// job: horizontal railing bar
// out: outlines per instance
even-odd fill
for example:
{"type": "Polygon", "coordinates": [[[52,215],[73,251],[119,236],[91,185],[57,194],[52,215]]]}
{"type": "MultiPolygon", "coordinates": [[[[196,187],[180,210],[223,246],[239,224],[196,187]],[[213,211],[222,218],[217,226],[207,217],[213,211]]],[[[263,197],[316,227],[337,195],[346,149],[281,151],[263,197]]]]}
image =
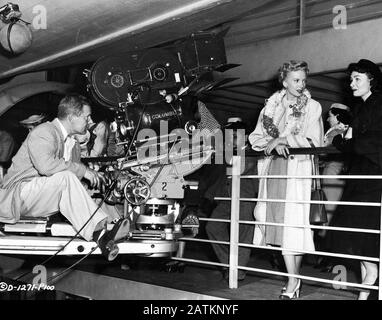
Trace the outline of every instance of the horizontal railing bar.
{"type": "Polygon", "coordinates": [[[314,204],[335,204],[349,206],[366,206],[377,207],[381,207],[381,203],[379,202],[362,202],[340,201],[331,201],[309,200],[291,200],[275,199],[271,199],[251,198],[253,199],[247,198],[240,198],[241,201],[245,201],[266,202],[278,202],[293,203],[314,204]]]}
{"type": "Polygon", "coordinates": [[[351,228],[343,227],[320,226],[312,225],[297,225],[278,223],[269,222],[251,221],[243,220],[239,220],[239,223],[257,225],[268,225],[273,226],[288,227],[301,228],[310,229],[327,230],[338,231],[357,232],[361,233],[380,234],[380,230],[372,229],[351,228]]]}
{"type": "Polygon", "coordinates": [[[360,260],[364,261],[364,260],[376,262],[379,262],[379,258],[370,257],[364,256],[352,255],[336,253],[324,252],[318,251],[296,250],[288,249],[280,247],[261,246],[257,245],[241,243],[238,243],[239,246],[252,248],[263,249],[267,250],[284,251],[298,252],[298,253],[315,255],[326,256],[343,258],[350,259],[360,260]]]}
{"type": "Polygon", "coordinates": [[[185,238],[180,238],[177,240],[186,241],[198,242],[213,243],[227,245],[231,244],[230,243],[226,241],[221,241],[205,239],[191,238],[183,237],[185,238]]]}
{"type": "Polygon", "coordinates": [[[244,176],[240,176],[240,178],[251,179],[265,178],[266,179],[286,179],[284,178],[291,179],[311,179],[315,178],[332,179],[359,179],[378,180],[382,179],[382,175],[303,175],[305,176],[297,175],[242,175],[244,176]]]}
{"type": "Polygon", "coordinates": [[[218,266],[227,267],[228,269],[229,265],[227,264],[219,263],[203,261],[195,259],[182,258],[178,257],[171,257],[172,260],[182,261],[189,262],[193,262],[202,264],[218,266]]]}
{"type": "MultiPolygon", "coordinates": [[[[360,202],[338,201],[330,201],[308,200],[295,200],[273,199],[251,198],[240,198],[240,201],[253,202],[267,202],[292,203],[313,204],[335,204],[349,206],[362,206],[381,207],[381,203],[373,202],[360,202]]],[[[220,201],[231,201],[231,198],[223,197],[216,197],[213,199],[220,201]]]]}
{"type": "MultiPolygon", "coordinates": [[[[381,234],[380,230],[355,228],[343,227],[324,226],[316,225],[298,225],[278,223],[268,222],[251,221],[245,220],[239,220],[239,223],[247,224],[260,225],[265,225],[285,227],[294,227],[311,229],[324,230],[340,231],[355,232],[364,233],[377,234],[381,234]]],[[[206,221],[219,222],[230,223],[231,221],[227,219],[200,218],[198,219],[201,221],[206,221]]]]}

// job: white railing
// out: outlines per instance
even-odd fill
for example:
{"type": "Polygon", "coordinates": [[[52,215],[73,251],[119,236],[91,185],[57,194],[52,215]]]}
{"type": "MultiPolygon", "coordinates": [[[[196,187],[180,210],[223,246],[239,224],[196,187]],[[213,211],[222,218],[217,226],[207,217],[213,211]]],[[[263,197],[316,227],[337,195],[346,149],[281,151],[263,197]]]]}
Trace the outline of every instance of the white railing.
{"type": "MultiPolygon", "coordinates": [[[[372,290],[378,290],[378,299],[382,301],[382,277],[378,277],[379,281],[378,286],[325,279],[316,277],[293,274],[288,273],[238,265],[238,255],[239,247],[244,247],[278,251],[282,251],[285,248],[279,247],[262,246],[251,244],[239,243],[239,224],[265,225],[330,230],[381,234],[382,224],[379,230],[311,225],[292,225],[288,224],[240,220],[240,201],[247,201],[256,202],[260,201],[269,202],[281,202],[325,204],[335,204],[357,206],[372,206],[381,208],[381,225],[382,223],[382,202],[356,202],[334,201],[298,201],[279,199],[240,198],[240,179],[256,179],[264,177],[269,179],[276,178],[314,178],[337,179],[382,179],[382,176],[377,176],[323,175],[290,176],[272,175],[267,176],[253,175],[241,176],[241,160],[239,156],[233,156],[232,179],[232,189],[231,198],[225,197],[216,197],[215,200],[226,201],[231,201],[231,219],[222,219],[200,218],[201,221],[209,221],[230,223],[230,242],[191,238],[181,238],[182,241],[191,241],[229,245],[230,249],[229,264],[220,263],[184,258],[173,258],[173,260],[225,267],[229,267],[229,288],[233,289],[238,288],[238,269],[273,275],[282,276],[295,276],[296,278],[335,285],[342,287],[351,287],[372,290]]],[[[379,275],[381,275],[382,269],[382,264],[380,262],[382,254],[382,241],[380,241],[380,249],[379,258],[346,254],[342,254],[319,251],[309,251],[297,250],[301,253],[366,261],[372,261],[379,264],[379,275]]]]}

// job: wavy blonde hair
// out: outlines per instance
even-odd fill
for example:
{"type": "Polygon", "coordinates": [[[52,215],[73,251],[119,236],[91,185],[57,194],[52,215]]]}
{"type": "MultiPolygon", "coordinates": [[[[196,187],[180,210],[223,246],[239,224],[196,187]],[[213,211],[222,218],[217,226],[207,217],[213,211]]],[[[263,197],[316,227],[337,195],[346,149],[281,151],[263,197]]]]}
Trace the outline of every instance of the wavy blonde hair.
{"type": "Polygon", "coordinates": [[[291,61],[283,63],[283,65],[279,68],[278,73],[278,78],[280,83],[282,84],[289,72],[303,70],[306,74],[307,75],[309,74],[308,63],[304,61],[300,61],[292,60],[291,61]]]}

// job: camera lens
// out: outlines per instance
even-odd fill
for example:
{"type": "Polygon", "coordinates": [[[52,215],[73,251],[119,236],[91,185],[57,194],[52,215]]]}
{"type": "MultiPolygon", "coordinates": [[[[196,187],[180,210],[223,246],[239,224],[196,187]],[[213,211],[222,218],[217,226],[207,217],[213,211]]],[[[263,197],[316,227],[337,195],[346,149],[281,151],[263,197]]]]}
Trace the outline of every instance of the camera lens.
{"type": "Polygon", "coordinates": [[[162,66],[156,66],[153,70],[152,74],[153,74],[154,79],[158,81],[162,81],[166,79],[167,75],[167,70],[162,66]]]}
{"type": "Polygon", "coordinates": [[[111,85],[116,88],[121,88],[124,84],[124,80],[123,76],[118,74],[115,74],[111,76],[110,81],[111,85]]]}

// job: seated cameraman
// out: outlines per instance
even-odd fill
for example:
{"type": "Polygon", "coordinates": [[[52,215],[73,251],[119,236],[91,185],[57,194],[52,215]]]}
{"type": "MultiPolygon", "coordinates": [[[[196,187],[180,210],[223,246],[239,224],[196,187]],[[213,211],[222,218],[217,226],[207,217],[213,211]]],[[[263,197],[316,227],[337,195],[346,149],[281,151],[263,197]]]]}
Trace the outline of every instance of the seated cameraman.
{"type": "Polygon", "coordinates": [[[72,136],[76,134],[84,134],[91,122],[91,107],[85,97],[78,95],[67,95],[59,102],[57,118],[50,122],[46,122],[38,126],[31,131],[15,156],[0,188],[0,221],[6,223],[15,223],[22,217],[44,217],[49,216],[59,211],[64,215],[83,238],[89,241],[93,240],[97,242],[103,254],[111,261],[118,255],[118,248],[114,242],[129,233],[129,224],[127,220],[119,219],[111,231],[106,231],[106,223],[116,218],[108,216],[94,201],[88,194],[80,180],[85,178],[92,188],[100,188],[103,178],[101,174],[87,167],[80,162],[80,150],[78,142],[72,136]]]}

